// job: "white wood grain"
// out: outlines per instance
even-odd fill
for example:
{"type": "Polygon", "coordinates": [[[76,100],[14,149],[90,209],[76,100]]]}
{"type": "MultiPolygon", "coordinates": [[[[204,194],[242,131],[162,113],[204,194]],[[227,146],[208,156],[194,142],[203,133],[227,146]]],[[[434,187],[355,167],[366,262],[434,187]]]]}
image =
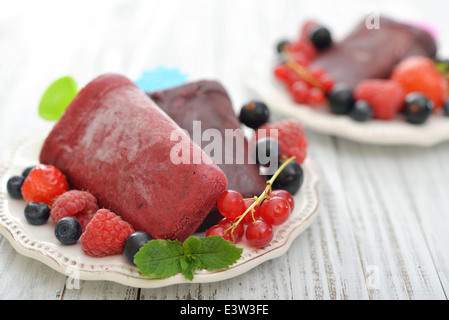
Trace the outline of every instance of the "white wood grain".
{"type": "MultiPolygon", "coordinates": [[[[364,299],[447,299],[449,287],[449,231],[449,200],[446,195],[449,185],[449,142],[430,148],[366,146],[308,131],[310,154],[322,174],[320,215],[314,224],[292,243],[290,250],[283,256],[263,264],[238,277],[215,283],[178,285],[156,289],[137,289],[106,281],[81,281],[75,289],[66,284],[67,278],[41,263],[17,254],[5,238],[0,237],[0,299],[256,299],[364,299]]],[[[362,16],[376,10],[406,19],[429,19],[439,28],[443,51],[449,44],[446,11],[437,9],[448,5],[440,1],[357,1],[303,0],[262,1],[178,0],[104,0],[86,1],[26,0],[14,1],[0,0],[0,153],[9,143],[46,124],[37,115],[37,105],[42,93],[50,82],[63,75],[72,75],[81,87],[100,73],[117,72],[136,80],[142,71],[161,65],[180,68],[193,79],[219,79],[228,90],[236,110],[245,102],[255,97],[244,85],[245,69],[252,57],[283,38],[296,36],[302,21],[311,16],[326,22],[338,35],[347,30],[362,16]]]]}

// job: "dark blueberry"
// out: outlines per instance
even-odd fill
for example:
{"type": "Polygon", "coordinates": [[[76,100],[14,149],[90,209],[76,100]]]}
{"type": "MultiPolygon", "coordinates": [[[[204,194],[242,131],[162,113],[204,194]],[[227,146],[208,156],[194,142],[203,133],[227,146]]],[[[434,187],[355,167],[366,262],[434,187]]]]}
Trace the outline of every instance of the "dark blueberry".
{"type": "Polygon", "coordinates": [[[329,105],[332,113],[337,114],[347,114],[351,112],[354,106],[354,102],[353,91],[349,87],[341,83],[337,83],[332,89],[329,93],[328,96],[329,105]]]}
{"type": "Polygon", "coordinates": [[[242,107],[240,111],[239,118],[240,122],[251,128],[255,129],[259,128],[263,124],[267,123],[270,117],[270,111],[266,104],[262,102],[258,101],[250,101],[242,107]]]}
{"type": "Polygon", "coordinates": [[[269,165],[277,162],[279,158],[280,154],[280,148],[278,143],[275,139],[271,138],[261,138],[257,140],[255,148],[255,159],[257,164],[262,165],[269,165]]]}
{"type": "Polygon", "coordinates": [[[12,198],[17,199],[21,199],[23,198],[21,190],[22,185],[25,179],[23,176],[12,176],[7,182],[7,189],[8,193],[12,198]]]}
{"type": "Polygon", "coordinates": [[[45,224],[48,220],[50,216],[50,209],[47,204],[46,204],[42,202],[36,202],[32,201],[28,203],[27,203],[24,210],[24,215],[29,224],[36,225],[41,225],[45,224]]]}
{"type": "Polygon", "coordinates": [[[289,41],[287,40],[282,40],[278,42],[276,46],[277,53],[281,53],[285,51],[286,47],[289,43],[289,41]]]}
{"type": "Polygon", "coordinates": [[[62,218],[56,223],[54,232],[56,237],[62,244],[67,245],[73,244],[77,242],[80,237],[82,233],[82,227],[79,221],[72,217],[67,216],[67,217],[62,218]]]}
{"type": "Polygon", "coordinates": [[[373,111],[370,104],[367,101],[363,100],[359,100],[355,102],[353,110],[349,114],[352,119],[362,122],[371,119],[373,115],[373,111]]]}
{"type": "Polygon", "coordinates": [[[123,253],[127,259],[130,263],[134,264],[134,258],[135,254],[139,251],[141,247],[147,243],[149,241],[153,239],[151,235],[146,232],[142,231],[136,231],[127,237],[124,242],[123,247],[123,253]]]}
{"type": "Polygon", "coordinates": [[[31,171],[35,166],[31,166],[27,167],[22,173],[22,176],[26,178],[28,176],[31,171]]]}
{"type": "Polygon", "coordinates": [[[320,26],[315,27],[311,30],[309,37],[311,41],[318,50],[322,50],[328,48],[332,43],[332,39],[330,31],[326,27],[320,26]]]}
{"type": "Polygon", "coordinates": [[[425,122],[432,113],[434,106],[432,101],[422,94],[417,92],[414,92],[407,95],[405,99],[404,112],[405,117],[408,122],[415,124],[421,124],[425,122]]]}
{"type": "Polygon", "coordinates": [[[449,116],[449,99],[446,99],[445,103],[443,105],[443,111],[445,116],[449,116]]]}
{"type": "MultiPolygon", "coordinates": [[[[303,182],[304,176],[302,167],[295,161],[291,161],[291,162],[287,164],[285,168],[281,171],[275,180],[272,186],[272,190],[282,189],[287,191],[293,195],[299,190],[303,182]]],[[[271,175],[266,178],[271,179],[271,175]]],[[[279,167],[283,164],[280,162],[279,167]]]]}

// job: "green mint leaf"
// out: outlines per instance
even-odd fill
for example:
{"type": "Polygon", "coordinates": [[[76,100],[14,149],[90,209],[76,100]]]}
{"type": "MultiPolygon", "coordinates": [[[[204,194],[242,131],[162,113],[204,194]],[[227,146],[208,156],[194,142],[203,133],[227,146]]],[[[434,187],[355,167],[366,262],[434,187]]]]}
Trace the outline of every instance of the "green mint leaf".
{"type": "Polygon", "coordinates": [[[200,265],[200,261],[198,259],[194,258],[192,259],[185,256],[184,256],[180,258],[180,263],[183,275],[185,276],[185,278],[191,281],[194,277],[194,271],[198,269],[200,265]]]}
{"type": "Polygon", "coordinates": [[[201,239],[193,237],[187,238],[182,246],[189,246],[192,250],[191,254],[195,256],[200,262],[199,268],[203,269],[212,270],[227,268],[238,260],[241,256],[243,249],[235,246],[235,245],[219,236],[209,236],[201,239]],[[197,239],[201,241],[199,246],[197,239]]]}
{"type": "Polygon", "coordinates": [[[155,278],[166,278],[174,275],[182,271],[180,259],[184,256],[183,248],[181,242],[174,240],[163,240],[160,239],[156,240],[152,240],[148,242],[138,251],[134,257],[134,261],[140,272],[145,276],[155,278]]]}
{"type": "Polygon", "coordinates": [[[38,109],[38,113],[40,117],[46,120],[55,121],[59,119],[78,92],[77,85],[74,79],[70,76],[66,76],[60,78],[55,81],[47,88],[42,97],[40,101],[38,109]]]}
{"type": "Polygon", "coordinates": [[[152,240],[146,243],[138,252],[133,259],[135,263],[142,275],[154,278],[164,278],[172,276],[178,273],[182,273],[186,279],[193,280],[195,270],[202,269],[213,270],[227,268],[238,260],[241,256],[243,249],[238,247],[219,236],[211,236],[204,238],[199,238],[192,235],[182,243],[176,240],[152,240]]]}

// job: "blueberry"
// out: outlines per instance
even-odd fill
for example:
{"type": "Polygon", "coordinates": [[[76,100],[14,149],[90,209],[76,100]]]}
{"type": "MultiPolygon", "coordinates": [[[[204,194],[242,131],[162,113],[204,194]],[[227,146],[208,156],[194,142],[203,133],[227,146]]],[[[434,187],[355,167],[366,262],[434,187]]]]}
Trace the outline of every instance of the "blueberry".
{"type": "Polygon", "coordinates": [[[349,114],[352,119],[362,122],[371,119],[373,115],[373,111],[370,104],[367,101],[363,100],[359,100],[355,102],[353,110],[349,114]]]}
{"type": "Polygon", "coordinates": [[[77,242],[80,237],[82,233],[82,227],[79,221],[72,217],[67,216],[67,217],[62,218],[56,223],[54,232],[56,237],[62,244],[67,245],[73,244],[77,242]]]}
{"type": "Polygon", "coordinates": [[[42,225],[46,223],[50,216],[50,209],[47,204],[46,204],[42,202],[36,202],[32,201],[28,203],[27,203],[24,210],[24,215],[29,224],[36,225],[42,225]]]}
{"type": "MultiPolygon", "coordinates": [[[[295,161],[291,161],[291,162],[287,164],[285,168],[281,171],[275,180],[272,186],[272,190],[281,189],[288,191],[292,196],[299,190],[303,182],[304,178],[303,170],[301,166],[295,161]]],[[[271,179],[271,175],[266,178],[271,179]]],[[[280,166],[283,164],[281,163],[278,165],[280,166]]]]}
{"type": "Polygon", "coordinates": [[[255,159],[257,164],[262,165],[269,165],[277,162],[279,158],[280,154],[280,148],[278,143],[274,138],[265,137],[257,140],[255,147],[255,159]]]}
{"type": "Polygon", "coordinates": [[[422,94],[417,92],[413,92],[408,94],[405,99],[404,112],[405,117],[408,122],[415,124],[421,124],[425,122],[432,113],[434,106],[432,101],[422,94]]]}
{"type": "Polygon", "coordinates": [[[259,128],[263,124],[267,123],[270,117],[270,111],[266,104],[260,101],[250,101],[242,107],[240,111],[239,118],[240,122],[251,128],[255,129],[259,128]]]}
{"type": "Polygon", "coordinates": [[[321,26],[317,26],[310,31],[309,37],[311,41],[318,50],[322,50],[328,48],[332,43],[332,39],[330,31],[325,27],[321,26]]]}
{"type": "Polygon", "coordinates": [[[21,190],[22,185],[25,179],[23,176],[12,176],[7,182],[7,189],[8,193],[12,198],[17,199],[21,199],[23,198],[21,190]]]}
{"type": "Polygon", "coordinates": [[[139,249],[149,241],[153,239],[151,235],[146,232],[142,231],[136,231],[127,237],[124,242],[123,247],[123,253],[127,259],[130,263],[134,264],[134,258],[135,254],[139,251],[139,249]]]}
{"type": "Polygon", "coordinates": [[[285,51],[286,47],[289,43],[289,41],[287,40],[282,40],[277,43],[276,48],[277,53],[283,53],[285,51]]]}
{"type": "Polygon", "coordinates": [[[353,91],[349,87],[341,83],[337,83],[332,89],[329,93],[328,96],[329,105],[331,110],[334,114],[347,114],[351,112],[354,106],[354,102],[353,91]]]}
{"type": "Polygon", "coordinates": [[[31,171],[35,166],[31,166],[27,167],[22,173],[22,176],[25,178],[28,176],[31,171]]]}

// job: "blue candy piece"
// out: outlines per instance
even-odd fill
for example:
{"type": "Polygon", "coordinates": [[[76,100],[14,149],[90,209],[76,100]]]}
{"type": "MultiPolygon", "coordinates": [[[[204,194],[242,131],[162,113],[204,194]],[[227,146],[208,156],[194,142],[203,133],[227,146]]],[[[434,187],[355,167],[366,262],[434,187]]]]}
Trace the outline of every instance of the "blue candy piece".
{"type": "Polygon", "coordinates": [[[150,92],[159,90],[163,90],[175,87],[183,84],[187,81],[188,75],[181,73],[179,69],[175,68],[168,68],[161,66],[151,70],[146,70],[142,72],[141,77],[137,80],[135,82],[136,85],[146,92],[150,92]]]}

